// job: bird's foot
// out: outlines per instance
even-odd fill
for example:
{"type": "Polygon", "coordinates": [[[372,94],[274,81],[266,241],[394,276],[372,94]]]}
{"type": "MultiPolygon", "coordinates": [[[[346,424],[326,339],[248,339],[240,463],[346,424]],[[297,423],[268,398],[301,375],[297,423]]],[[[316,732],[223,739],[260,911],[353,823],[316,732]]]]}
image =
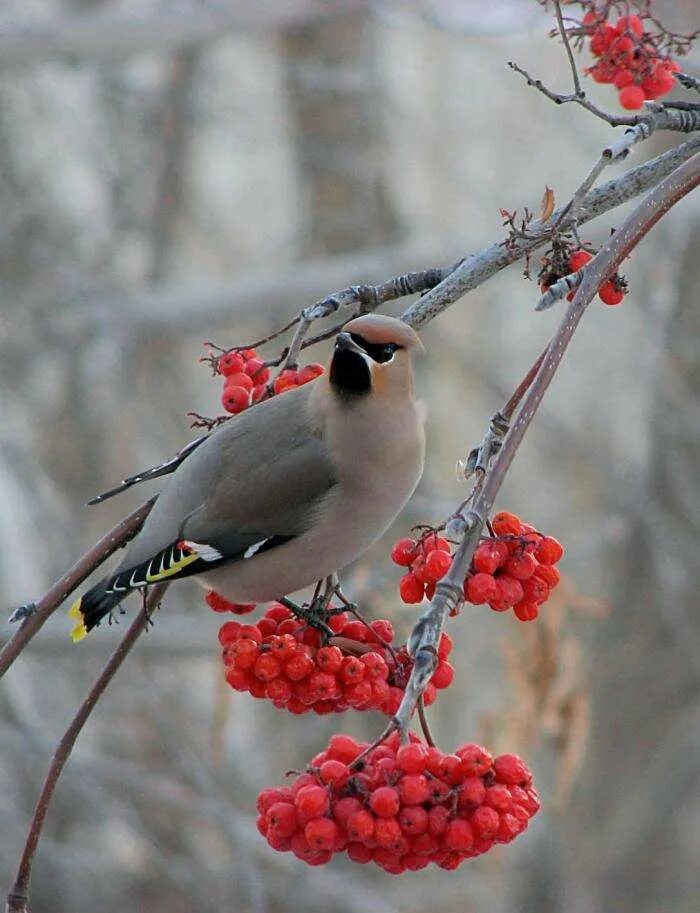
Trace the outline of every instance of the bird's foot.
{"type": "Polygon", "coordinates": [[[325,636],[329,638],[334,636],[334,633],[327,623],[328,613],[320,608],[317,600],[312,601],[310,605],[299,605],[285,597],[278,600],[281,604],[288,608],[295,616],[309,626],[318,630],[325,636]]]}

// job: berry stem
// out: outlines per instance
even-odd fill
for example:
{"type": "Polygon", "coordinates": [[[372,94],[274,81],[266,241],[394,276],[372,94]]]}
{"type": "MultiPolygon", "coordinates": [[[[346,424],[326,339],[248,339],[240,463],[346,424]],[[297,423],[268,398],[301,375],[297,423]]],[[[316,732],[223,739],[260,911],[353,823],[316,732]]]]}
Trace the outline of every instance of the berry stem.
{"type": "Polygon", "coordinates": [[[418,700],[417,707],[420,724],[427,744],[431,747],[435,747],[435,743],[430,730],[424,704],[423,697],[422,694],[418,700]]]}

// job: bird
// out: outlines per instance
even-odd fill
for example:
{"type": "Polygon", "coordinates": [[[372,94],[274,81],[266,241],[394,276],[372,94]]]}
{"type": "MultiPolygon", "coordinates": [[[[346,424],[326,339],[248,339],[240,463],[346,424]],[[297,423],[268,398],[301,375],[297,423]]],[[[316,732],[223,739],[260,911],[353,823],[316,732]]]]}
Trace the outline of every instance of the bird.
{"type": "MultiPolygon", "coordinates": [[[[425,350],[416,332],[402,320],[384,315],[368,314],[351,319],[336,336],[327,372],[313,382],[265,400],[232,419],[162,466],[176,465],[137,536],[132,540],[119,567],[74,602],[69,613],[76,622],[71,638],[78,643],[133,590],[196,575],[203,586],[236,603],[264,602],[282,598],[341,570],[365,552],[385,532],[412,495],[422,475],[425,455],[424,408],[414,393],[413,356],[425,350]]],[[[134,479],[159,475],[157,468],[134,479]]]]}

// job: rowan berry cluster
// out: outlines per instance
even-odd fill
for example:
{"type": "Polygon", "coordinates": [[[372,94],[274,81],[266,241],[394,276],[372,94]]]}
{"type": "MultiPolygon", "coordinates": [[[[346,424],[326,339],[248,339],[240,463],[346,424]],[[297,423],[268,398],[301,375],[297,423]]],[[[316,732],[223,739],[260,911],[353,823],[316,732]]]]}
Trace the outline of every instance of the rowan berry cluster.
{"type": "MultiPolygon", "coordinates": [[[[494,535],[482,540],[476,549],[463,586],[466,601],[476,605],[488,604],[493,611],[504,612],[512,608],[516,617],[523,622],[537,619],[539,606],[546,602],[552,589],[559,583],[560,574],[554,566],[563,555],[563,547],[554,537],[545,536],[513,514],[501,511],[491,522],[494,535]]],[[[448,542],[432,533],[417,541],[408,538],[397,541],[392,550],[392,560],[399,565],[411,568],[399,583],[403,602],[420,602],[424,596],[432,598],[436,581],[446,574],[451,564],[448,542]],[[432,559],[434,553],[441,556],[439,561],[432,559]],[[433,576],[439,570],[439,577],[433,576]]]]}
{"type": "Polygon", "coordinates": [[[585,33],[589,38],[589,48],[592,55],[598,59],[596,64],[585,71],[598,83],[613,84],[619,92],[619,102],[622,107],[629,110],[639,110],[646,100],[656,99],[670,92],[675,84],[674,73],[681,70],[681,66],[667,55],[660,52],[652,34],[646,33],[643,19],[636,15],[621,16],[614,24],[606,20],[605,15],[590,9],[583,17],[582,24],[585,33]]]}
{"type": "MultiPolygon", "coordinates": [[[[216,371],[224,377],[224,387],[221,400],[224,410],[235,415],[270,395],[270,369],[254,349],[233,349],[224,353],[216,359],[216,371]]],[[[310,364],[299,369],[285,368],[273,381],[271,389],[276,395],[309,382],[325,372],[321,364],[310,364]]]]}
{"type": "MultiPolygon", "coordinates": [[[[568,244],[563,252],[550,258],[545,258],[543,268],[539,276],[541,292],[545,292],[551,285],[564,276],[577,272],[593,259],[593,253],[583,248],[568,250],[568,244]]],[[[617,273],[602,283],[598,291],[599,298],[606,305],[612,306],[620,304],[628,291],[627,281],[617,273]]],[[[572,301],[576,291],[568,292],[566,299],[572,301]]]]}
{"type": "MultiPolygon", "coordinates": [[[[389,620],[377,620],[367,624],[343,612],[328,615],[324,621],[335,636],[327,638],[316,628],[295,617],[285,605],[273,603],[254,626],[234,621],[226,622],[219,631],[226,680],[232,688],[272,702],[277,707],[299,715],[311,711],[320,714],[358,710],[376,710],[391,716],[398,710],[413,664],[405,648],[393,648],[394,630],[389,620]]],[[[453,643],[447,634],[442,634],[437,667],[423,694],[424,704],[434,703],[437,689],[448,687],[455,672],[447,659],[453,643]]]]}
{"type": "Polygon", "coordinates": [[[452,871],[464,861],[487,852],[496,844],[507,844],[523,831],[540,807],[530,771],[520,758],[509,753],[493,759],[487,750],[475,744],[464,744],[448,755],[412,736],[410,743],[401,745],[395,732],[357,761],[368,746],[342,734],[332,736],[326,749],[313,758],[305,772],[298,774],[290,786],[264,789],[258,796],[258,828],[275,851],[290,852],[311,866],[327,864],[335,853],[344,852],[357,863],[373,862],[390,874],[421,870],[431,863],[452,871]]]}

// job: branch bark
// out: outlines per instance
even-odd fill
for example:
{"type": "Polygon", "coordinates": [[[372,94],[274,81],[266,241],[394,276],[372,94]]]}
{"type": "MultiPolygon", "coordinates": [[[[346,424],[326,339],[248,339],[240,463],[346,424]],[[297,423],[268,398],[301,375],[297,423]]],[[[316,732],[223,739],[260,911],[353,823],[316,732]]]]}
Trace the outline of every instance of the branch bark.
{"type": "Polygon", "coordinates": [[[136,535],[155,502],[154,498],[146,502],[117,524],[83,555],[68,572],[53,585],[35,607],[28,607],[27,613],[18,629],[0,652],[0,679],[50,616],[79,585],[98,567],[118,549],[122,547],[136,535]]]}
{"type": "Polygon", "coordinates": [[[79,735],[98,701],[138,638],[148,625],[152,612],[157,608],[168,585],[164,583],[155,585],[148,595],[140,612],[132,623],[123,639],[113,653],[61,739],[56,749],[38,799],[14,883],[6,901],[6,913],[28,913],[28,895],[33,863],[46,816],[60,776],[79,735]]]}
{"type": "Polygon", "coordinates": [[[448,574],[437,584],[435,598],[418,620],[408,640],[409,651],[414,657],[414,666],[400,708],[391,724],[405,734],[419,699],[437,664],[437,646],[448,613],[457,611],[463,600],[462,586],[483,528],[507,472],[584,313],[603,281],[613,274],[621,262],[672,206],[700,185],[700,152],[679,167],[654,188],[601,249],[584,274],[576,293],[547,349],[536,377],[524,399],[518,415],[490,469],[484,484],[461,523],[461,539],[448,574]]]}

